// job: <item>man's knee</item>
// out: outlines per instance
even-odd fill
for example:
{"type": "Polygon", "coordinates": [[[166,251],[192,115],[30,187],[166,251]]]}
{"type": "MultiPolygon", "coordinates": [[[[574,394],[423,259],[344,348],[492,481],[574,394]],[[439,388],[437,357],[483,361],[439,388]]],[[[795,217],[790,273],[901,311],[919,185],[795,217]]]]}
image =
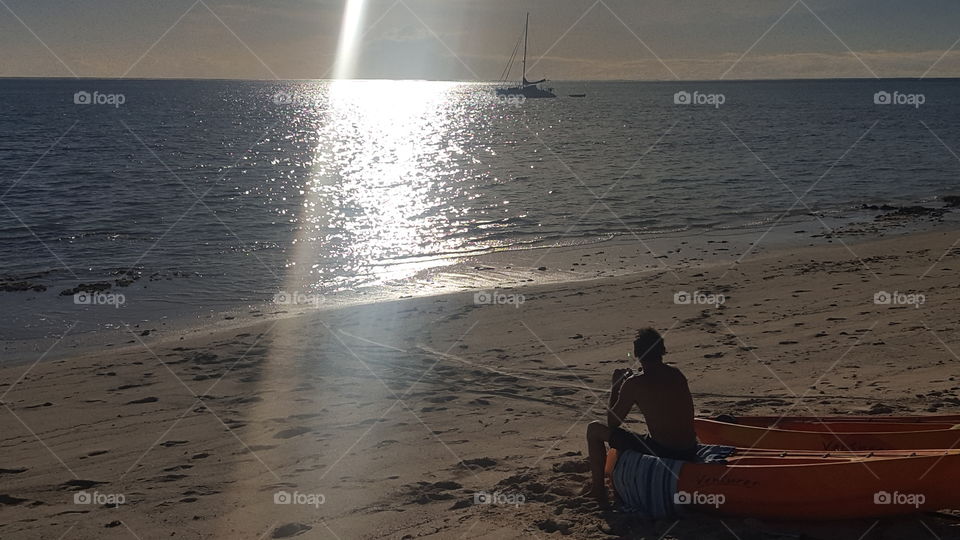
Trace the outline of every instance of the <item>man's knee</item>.
{"type": "Polygon", "coordinates": [[[606,441],[609,437],[609,428],[604,424],[598,421],[591,421],[587,427],[587,439],[600,439],[606,441]]]}

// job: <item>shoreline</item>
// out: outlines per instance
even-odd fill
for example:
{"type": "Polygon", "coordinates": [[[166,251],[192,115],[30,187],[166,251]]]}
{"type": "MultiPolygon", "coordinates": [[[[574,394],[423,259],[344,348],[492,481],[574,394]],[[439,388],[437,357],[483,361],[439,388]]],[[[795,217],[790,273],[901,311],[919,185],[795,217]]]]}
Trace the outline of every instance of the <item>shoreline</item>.
{"type": "MultiPolygon", "coordinates": [[[[691,230],[640,239],[644,242],[639,248],[635,238],[621,237],[565,246],[544,246],[498,250],[473,256],[445,258],[450,263],[426,269],[390,285],[367,287],[356,293],[329,296],[293,291],[292,294],[320,300],[314,307],[255,302],[151,320],[133,318],[124,322],[130,330],[115,322],[105,328],[38,338],[2,340],[6,365],[29,363],[42,356],[46,359],[62,359],[96,353],[99,349],[118,350],[141,347],[137,334],[150,346],[240,329],[266,321],[352,308],[363,305],[491,290],[521,288],[583,282],[626,275],[722,265],[763,253],[787,252],[794,249],[830,245],[836,241],[852,246],[885,238],[941,231],[960,230],[960,214],[945,207],[946,214],[938,222],[914,218],[888,223],[863,221],[848,216],[839,218],[828,224],[836,234],[824,234],[824,224],[811,216],[802,221],[791,221],[771,227],[721,229],[706,231],[691,230]]],[[[64,320],[63,330],[70,328],[64,320]]]]}

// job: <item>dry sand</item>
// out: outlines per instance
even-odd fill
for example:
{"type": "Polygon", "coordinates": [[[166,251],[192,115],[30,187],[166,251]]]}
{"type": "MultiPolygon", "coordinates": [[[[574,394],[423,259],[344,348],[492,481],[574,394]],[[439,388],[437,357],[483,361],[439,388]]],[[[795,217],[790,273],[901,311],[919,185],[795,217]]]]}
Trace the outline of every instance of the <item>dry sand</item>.
{"type": "MultiPolygon", "coordinates": [[[[7,538],[466,538],[801,538],[960,538],[960,523],[941,516],[827,524],[761,523],[753,520],[694,517],[678,522],[644,522],[606,511],[575,495],[585,480],[583,429],[590,420],[602,418],[610,372],[626,363],[633,329],[650,324],[665,331],[670,360],[688,375],[699,413],[807,414],[960,412],[957,311],[960,256],[956,233],[934,232],[842,245],[764,253],[735,265],[671,268],[596,280],[499,290],[525,296],[522,305],[475,305],[473,292],[409,299],[264,321],[245,329],[145,346],[134,333],[127,348],[82,357],[5,367],[0,372],[0,537],[7,538]],[[683,290],[726,295],[722,306],[674,304],[674,293],[683,290]],[[880,290],[926,295],[921,307],[874,304],[880,290]],[[524,504],[472,504],[480,491],[523,495],[524,504]],[[120,506],[75,503],[77,494],[95,496],[99,504],[122,495],[120,506]],[[308,504],[274,504],[283,491],[308,504]]],[[[596,245],[572,256],[601,256],[596,245]]]]}

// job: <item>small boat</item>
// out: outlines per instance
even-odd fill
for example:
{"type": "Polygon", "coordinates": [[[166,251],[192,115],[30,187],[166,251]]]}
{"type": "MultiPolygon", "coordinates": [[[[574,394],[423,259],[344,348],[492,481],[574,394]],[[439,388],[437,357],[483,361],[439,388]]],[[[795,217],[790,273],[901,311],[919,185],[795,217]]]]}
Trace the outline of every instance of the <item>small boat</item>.
{"type": "MultiPolygon", "coordinates": [[[[526,99],[549,98],[556,98],[552,88],[548,89],[542,88],[538,85],[547,81],[544,79],[532,82],[527,80],[526,75],[527,68],[526,67],[529,21],[529,13],[527,13],[524,31],[522,38],[523,42],[523,48],[522,71],[520,80],[517,86],[505,87],[496,88],[496,94],[499,96],[511,97],[512,96],[521,96],[526,99]]],[[[501,76],[501,82],[506,81],[510,75],[519,45],[519,40],[501,76]]]]}
{"type": "Polygon", "coordinates": [[[568,97],[577,98],[582,98],[586,96],[586,94],[582,93],[578,94],[568,94],[568,97]]]}
{"type": "MultiPolygon", "coordinates": [[[[639,483],[656,476],[672,497],[659,507],[675,512],[690,509],[720,515],[766,519],[821,520],[875,518],[960,508],[960,491],[954,489],[954,479],[960,477],[960,450],[920,451],[915,455],[893,452],[878,454],[835,454],[791,453],[787,455],[740,450],[723,463],[680,463],[677,471],[666,474],[664,470],[643,479],[636,477],[639,483]]],[[[618,494],[644,491],[626,484],[635,478],[614,474],[619,462],[616,450],[611,450],[607,457],[606,470],[608,479],[618,494]]],[[[653,464],[662,468],[668,460],[653,464]]]]}
{"type": "Polygon", "coordinates": [[[951,416],[934,417],[889,417],[884,421],[868,417],[826,418],[821,419],[807,418],[742,417],[735,419],[736,423],[699,418],[695,419],[695,427],[699,441],[709,444],[720,444],[748,448],[781,449],[823,451],[859,451],[913,449],[946,449],[960,446],[960,422],[953,422],[958,418],[951,416]]]}

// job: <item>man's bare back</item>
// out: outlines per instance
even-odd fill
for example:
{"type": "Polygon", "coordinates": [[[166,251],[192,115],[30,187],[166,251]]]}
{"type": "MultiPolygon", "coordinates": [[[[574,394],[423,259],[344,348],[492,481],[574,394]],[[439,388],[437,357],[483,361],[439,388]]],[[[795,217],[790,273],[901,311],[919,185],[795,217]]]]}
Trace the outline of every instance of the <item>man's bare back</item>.
{"type": "Polygon", "coordinates": [[[653,367],[645,366],[644,371],[631,377],[626,380],[620,393],[620,399],[635,405],[644,417],[648,432],[655,441],[666,447],[678,450],[685,450],[695,446],[697,442],[694,427],[694,405],[685,376],[675,367],[662,364],[653,367]]]}

